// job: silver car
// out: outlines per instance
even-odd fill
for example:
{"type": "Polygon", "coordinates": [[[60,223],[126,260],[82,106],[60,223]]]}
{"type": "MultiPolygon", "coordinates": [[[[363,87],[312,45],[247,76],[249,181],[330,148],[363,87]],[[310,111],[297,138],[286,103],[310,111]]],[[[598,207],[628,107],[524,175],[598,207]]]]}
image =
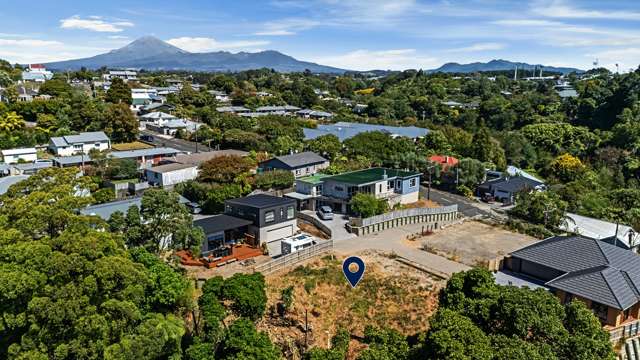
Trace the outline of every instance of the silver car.
{"type": "Polygon", "coordinates": [[[317,211],[318,217],[323,220],[332,220],[333,218],[333,213],[331,207],[327,206],[321,206],[317,211]]]}

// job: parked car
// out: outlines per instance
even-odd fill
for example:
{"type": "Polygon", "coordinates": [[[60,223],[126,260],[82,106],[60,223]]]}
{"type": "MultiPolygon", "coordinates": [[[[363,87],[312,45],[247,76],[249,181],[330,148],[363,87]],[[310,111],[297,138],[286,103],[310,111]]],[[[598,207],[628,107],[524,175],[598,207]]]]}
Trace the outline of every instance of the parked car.
{"type": "Polygon", "coordinates": [[[154,141],[154,137],[152,135],[142,134],[140,137],[141,140],[145,141],[152,142],[154,141]]]}
{"type": "Polygon", "coordinates": [[[317,211],[317,216],[323,220],[332,220],[333,218],[333,212],[330,206],[321,206],[317,211]]]}
{"type": "Polygon", "coordinates": [[[187,207],[191,214],[200,214],[202,210],[201,209],[200,205],[196,202],[191,202],[186,204],[187,207]]]}

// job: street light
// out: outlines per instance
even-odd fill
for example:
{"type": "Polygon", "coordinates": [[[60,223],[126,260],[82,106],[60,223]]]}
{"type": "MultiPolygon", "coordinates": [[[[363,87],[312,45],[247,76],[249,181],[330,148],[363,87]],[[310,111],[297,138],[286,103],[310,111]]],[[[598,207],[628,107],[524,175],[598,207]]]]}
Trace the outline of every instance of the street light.
{"type": "Polygon", "coordinates": [[[438,165],[433,164],[435,165],[428,166],[427,168],[429,175],[428,189],[427,196],[427,200],[430,200],[430,196],[432,179],[432,173],[431,169],[432,169],[438,165]]]}

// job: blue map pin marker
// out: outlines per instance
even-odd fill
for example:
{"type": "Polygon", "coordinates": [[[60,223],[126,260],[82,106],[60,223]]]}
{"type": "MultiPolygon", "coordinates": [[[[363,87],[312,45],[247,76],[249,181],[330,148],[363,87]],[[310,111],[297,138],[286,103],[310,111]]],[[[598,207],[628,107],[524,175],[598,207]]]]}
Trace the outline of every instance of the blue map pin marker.
{"type": "Polygon", "coordinates": [[[343,265],[343,272],[346,278],[352,287],[354,287],[359,283],[363,276],[365,269],[365,265],[364,261],[360,258],[355,256],[351,256],[344,260],[343,265]],[[351,264],[357,264],[357,269],[355,272],[351,272],[349,268],[351,264]]]}

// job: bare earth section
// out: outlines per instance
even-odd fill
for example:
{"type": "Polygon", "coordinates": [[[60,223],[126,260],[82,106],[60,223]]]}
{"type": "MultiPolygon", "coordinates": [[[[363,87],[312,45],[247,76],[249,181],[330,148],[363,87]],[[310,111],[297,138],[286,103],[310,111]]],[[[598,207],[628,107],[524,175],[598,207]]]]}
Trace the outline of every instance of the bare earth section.
{"type": "MultiPolygon", "coordinates": [[[[437,294],[444,282],[416,269],[399,263],[391,255],[376,251],[364,251],[357,254],[363,258],[367,267],[363,278],[356,288],[352,288],[344,278],[341,268],[343,257],[328,256],[316,260],[287,272],[267,276],[268,306],[268,314],[259,325],[259,329],[267,331],[272,339],[281,345],[288,353],[291,349],[304,347],[305,339],[304,326],[306,309],[311,330],[307,337],[308,347],[327,347],[327,342],[339,327],[344,327],[356,336],[363,336],[364,327],[368,325],[392,327],[407,335],[426,330],[429,316],[437,309],[437,294]],[[281,298],[281,291],[289,286],[294,286],[294,296],[293,309],[283,318],[274,311],[281,298]]],[[[355,358],[355,354],[363,346],[356,341],[352,341],[349,358],[355,358]]]]}
{"type": "Polygon", "coordinates": [[[431,235],[416,238],[414,241],[406,241],[412,246],[418,247],[429,252],[446,257],[451,260],[457,261],[471,266],[479,265],[496,258],[538,241],[536,238],[506,230],[499,227],[475,221],[466,221],[448,227],[431,235]]]}

